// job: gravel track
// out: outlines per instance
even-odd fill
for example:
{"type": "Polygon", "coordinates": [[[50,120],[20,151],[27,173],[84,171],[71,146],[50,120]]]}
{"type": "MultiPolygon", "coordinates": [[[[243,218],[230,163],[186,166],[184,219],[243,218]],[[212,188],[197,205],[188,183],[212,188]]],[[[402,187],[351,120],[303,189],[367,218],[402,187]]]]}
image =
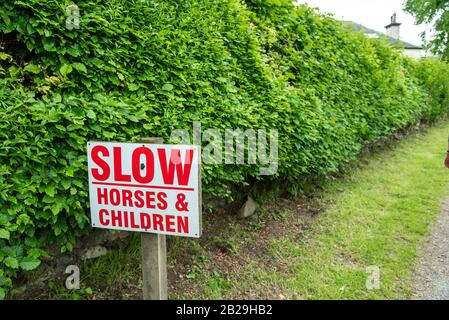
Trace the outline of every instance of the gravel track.
{"type": "Polygon", "coordinates": [[[422,254],[418,261],[417,268],[413,285],[414,291],[413,300],[449,300],[449,197],[444,202],[443,209],[432,228],[432,231],[423,248],[422,254]]]}

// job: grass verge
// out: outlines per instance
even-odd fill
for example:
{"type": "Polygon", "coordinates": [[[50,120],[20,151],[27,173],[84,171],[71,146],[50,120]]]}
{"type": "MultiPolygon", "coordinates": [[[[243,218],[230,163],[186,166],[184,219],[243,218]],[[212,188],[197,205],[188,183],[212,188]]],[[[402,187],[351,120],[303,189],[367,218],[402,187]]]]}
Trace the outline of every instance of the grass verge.
{"type": "Polygon", "coordinates": [[[392,150],[374,154],[367,165],[348,174],[345,179],[336,181],[325,186],[321,201],[331,204],[314,222],[301,242],[289,235],[269,240],[270,258],[286,265],[283,272],[274,272],[256,264],[247,266],[244,278],[240,277],[239,285],[242,290],[245,286],[254,290],[265,290],[275,286],[284,297],[317,299],[405,299],[411,296],[410,283],[419,246],[429,229],[429,225],[441,209],[441,200],[448,195],[449,172],[443,168],[447,136],[449,129],[448,123],[444,123],[423,133],[414,134],[403,141],[392,150]],[[378,290],[367,290],[366,282],[371,273],[367,267],[376,266],[380,272],[380,286],[378,290]]]}

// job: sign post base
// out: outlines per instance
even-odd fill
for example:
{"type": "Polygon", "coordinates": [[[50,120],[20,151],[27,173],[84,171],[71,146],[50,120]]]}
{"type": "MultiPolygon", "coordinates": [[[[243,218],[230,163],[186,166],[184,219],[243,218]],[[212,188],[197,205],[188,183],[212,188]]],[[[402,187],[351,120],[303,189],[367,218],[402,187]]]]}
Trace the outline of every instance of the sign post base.
{"type": "Polygon", "coordinates": [[[162,235],[146,233],[142,233],[141,236],[142,260],[143,284],[143,300],[168,300],[167,285],[166,247],[166,236],[162,235]]]}

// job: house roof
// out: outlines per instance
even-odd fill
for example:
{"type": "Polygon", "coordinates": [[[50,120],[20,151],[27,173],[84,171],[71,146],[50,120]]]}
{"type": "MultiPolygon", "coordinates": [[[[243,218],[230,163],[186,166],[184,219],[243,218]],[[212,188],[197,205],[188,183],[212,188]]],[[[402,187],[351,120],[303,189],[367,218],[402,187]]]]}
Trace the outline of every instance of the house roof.
{"type": "Polygon", "coordinates": [[[356,31],[363,31],[368,37],[372,37],[376,38],[385,37],[388,41],[390,43],[395,47],[397,48],[412,49],[422,49],[422,47],[400,40],[395,39],[383,33],[366,27],[360,24],[356,23],[352,21],[343,21],[343,24],[355,30],[356,31]]]}

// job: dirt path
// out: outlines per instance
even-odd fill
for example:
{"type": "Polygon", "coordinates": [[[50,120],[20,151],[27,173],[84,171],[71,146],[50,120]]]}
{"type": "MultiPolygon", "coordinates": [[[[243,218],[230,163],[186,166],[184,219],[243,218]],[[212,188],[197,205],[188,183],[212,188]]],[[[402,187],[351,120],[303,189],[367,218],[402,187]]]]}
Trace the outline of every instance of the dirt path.
{"type": "Polygon", "coordinates": [[[413,299],[428,300],[449,300],[449,197],[444,201],[443,210],[438,217],[432,229],[432,233],[428,238],[428,240],[424,247],[423,255],[420,257],[415,278],[413,299]]]}

